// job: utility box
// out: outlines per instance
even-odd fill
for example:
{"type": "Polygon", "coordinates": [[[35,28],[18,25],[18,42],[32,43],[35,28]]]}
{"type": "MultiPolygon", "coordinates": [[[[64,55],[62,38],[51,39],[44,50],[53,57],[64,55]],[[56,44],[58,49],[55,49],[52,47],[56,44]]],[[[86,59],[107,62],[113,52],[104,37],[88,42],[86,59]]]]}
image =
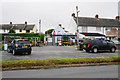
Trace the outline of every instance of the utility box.
{"type": "Polygon", "coordinates": [[[48,42],[47,40],[48,43],[47,44],[51,46],[52,44],[53,46],[53,43],[52,38],[48,38],[48,42]]]}
{"type": "Polygon", "coordinates": [[[7,44],[4,44],[4,50],[7,50],[7,44]]]}

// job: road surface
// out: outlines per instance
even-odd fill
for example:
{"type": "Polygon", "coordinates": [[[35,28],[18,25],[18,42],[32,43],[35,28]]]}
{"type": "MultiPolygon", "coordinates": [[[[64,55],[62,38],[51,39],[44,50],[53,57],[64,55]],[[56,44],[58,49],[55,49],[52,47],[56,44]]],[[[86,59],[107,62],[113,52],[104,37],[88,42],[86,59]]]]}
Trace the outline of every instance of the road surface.
{"type": "Polygon", "coordinates": [[[71,67],[67,68],[51,69],[45,69],[29,70],[21,70],[15,71],[17,70],[9,71],[3,71],[2,76],[4,78],[118,78],[118,65],[111,65],[109,66],[96,66],[80,67],[71,67]]]}
{"type": "Polygon", "coordinates": [[[0,58],[2,56],[2,61],[3,60],[25,60],[38,59],[53,58],[71,58],[86,57],[96,57],[111,56],[118,56],[118,51],[116,51],[116,53],[105,52],[101,52],[96,54],[97,53],[88,53],[84,51],[80,51],[75,48],[76,47],[64,46],[44,46],[42,47],[33,47],[32,50],[32,54],[30,55],[18,55],[14,56],[10,53],[8,53],[5,51],[1,51],[1,53],[0,58]]]}

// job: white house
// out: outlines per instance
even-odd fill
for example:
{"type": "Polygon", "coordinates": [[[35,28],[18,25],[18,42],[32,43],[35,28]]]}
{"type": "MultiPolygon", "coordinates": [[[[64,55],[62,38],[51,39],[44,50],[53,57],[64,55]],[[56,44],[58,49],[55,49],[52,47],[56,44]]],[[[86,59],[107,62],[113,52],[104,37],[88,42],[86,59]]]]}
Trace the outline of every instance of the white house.
{"type": "MultiPolygon", "coordinates": [[[[99,18],[99,15],[96,15],[95,18],[87,17],[78,17],[78,27],[79,25],[78,30],[79,33],[84,35],[90,38],[96,38],[94,37],[98,38],[96,37],[100,38],[104,38],[106,34],[106,28],[109,27],[119,27],[120,23],[120,21],[117,19],[109,19],[99,18]]],[[[76,18],[74,12],[72,15],[72,20],[69,27],[69,32],[75,33],[76,31],[77,33],[77,16],[76,18]]]]}
{"type": "Polygon", "coordinates": [[[36,33],[37,32],[37,28],[36,28],[35,24],[27,24],[27,22],[24,23],[26,24],[12,24],[12,22],[9,23],[11,24],[0,24],[0,33],[8,33],[10,29],[16,30],[14,31],[17,33],[29,33],[33,32],[36,33]]]}
{"type": "Polygon", "coordinates": [[[55,31],[55,34],[58,34],[65,33],[65,30],[61,25],[60,23],[59,26],[58,26],[53,30],[52,35],[55,31]]]}

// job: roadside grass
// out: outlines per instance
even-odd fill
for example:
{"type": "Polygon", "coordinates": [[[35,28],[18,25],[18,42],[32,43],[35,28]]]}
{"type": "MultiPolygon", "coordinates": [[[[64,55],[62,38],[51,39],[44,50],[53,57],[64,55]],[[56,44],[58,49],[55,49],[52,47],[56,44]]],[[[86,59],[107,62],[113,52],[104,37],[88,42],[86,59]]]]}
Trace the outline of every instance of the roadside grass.
{"type": "Polygon", "coordinates": [[[5,69],[20,68],[29,68],[37,66],[37,67],[40,66],[45,67],[49,66],[56,67],[59,65],[63,65],[78,64],[89,64],[104,63],[111,63],[118,62],[119,64],[120,60],[120,56],[113,56],[111,57],[88,57],[74,58],[59,58],[47,59],[43,59],[29,60],[20,60],[6,61],[0,61],[2,64],[2,68],[5,69]]]}

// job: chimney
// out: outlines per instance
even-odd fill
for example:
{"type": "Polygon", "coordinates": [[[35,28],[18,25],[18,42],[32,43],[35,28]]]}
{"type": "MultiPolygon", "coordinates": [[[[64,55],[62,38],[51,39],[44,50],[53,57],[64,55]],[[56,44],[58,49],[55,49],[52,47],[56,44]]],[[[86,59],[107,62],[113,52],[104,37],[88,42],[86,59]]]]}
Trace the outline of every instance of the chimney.
{"type": "Polygon", "coordinates": [[[60,27],[63,25],[59,24],[60,27]]]}
{"type": "Polygon", "coordinates": [[[75,18],[75,13],[72,13],[72,17],[75,18]]]}
{"type": "Polygon", "coordinates": [[[116,16],[116,20],[119,20],[119,16],[116,16]]]}
{"type": "Polygon", "coordinates": [[[25,21],[26,26],[27,25],[27,21],[25,21]]]}
{"type": "Polygon", "coordinates": [[[9,23],[12,24],[12,22],[9,23]]]}
{"type": "Polygon", "coordinates": [[[97,14],[96,13],[95,18],[99,18],[99,15],[97,14]]]}

